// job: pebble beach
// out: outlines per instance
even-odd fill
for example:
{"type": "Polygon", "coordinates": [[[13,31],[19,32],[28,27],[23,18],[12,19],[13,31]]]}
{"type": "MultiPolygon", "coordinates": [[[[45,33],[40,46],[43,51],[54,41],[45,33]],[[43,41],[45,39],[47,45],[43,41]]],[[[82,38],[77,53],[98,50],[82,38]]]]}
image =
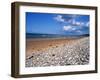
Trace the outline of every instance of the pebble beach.
{"type": "MultiPolygon", "coordinates": [[[[35,41],[35,44],[32,44],[32,42],[30,43],[28,43],[29,41],[27,43],[28,46],[32,45],[30,46],[32,47],[25,47],[27,48],[26,51],[26,62],[25,60],[26,67],[39,67],[54,66],[61,66],[76,65],[85,65],[89,64],[89,55],[90,57],[89,50],[90,49],[89,42],[89,37],[85,37],[76,39],[68,40],[70,39],[59,40],[55,40],[55,42],[51,41],[47,41],[49,42],[49,44],[45,43],[47,42],[45,41],[44,40],[45,46],[41,46],[44,45],[39,43],[39,42],[38,42],[40,45],[40,50],[39,50],[35,47],[39,47],[37,46],[33,46],[37,43],[35,41]],[[32,49],[35,48],[37,49],[32,49]],[[47,48],[46,46],[47,45],[47,48]]],[[[42,40],[41,42],[42,43],[42,40]]]]}

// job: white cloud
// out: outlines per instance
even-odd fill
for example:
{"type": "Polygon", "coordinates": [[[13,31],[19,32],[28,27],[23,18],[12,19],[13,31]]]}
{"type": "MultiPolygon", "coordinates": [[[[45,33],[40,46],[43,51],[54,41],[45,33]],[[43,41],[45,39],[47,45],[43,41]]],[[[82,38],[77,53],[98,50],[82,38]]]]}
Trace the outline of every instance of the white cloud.
{"type": "Polygon", "coordinates": [[[63,20],[62,15],[56,15],[58,16],[54,17],[54,19],[60,22],[64,22],[64,18],[63,20]]]}
{"type": "Polygon", "coordinates": [[[78,30],[75,32],[82,33],[82,31],[78,30]]]}
{"type": "MultiPolygon", "coordinates": [[[[85,23],[87,22],[83,22],[79,21],[81,22],[77,21],[76,22],[73,18],[72,23],[71,25],[74,26],[83,27],[84,26],[89,27],[90,22],[89,24],[89,22],[85,23]]],[[[70,21],[70,23],[71,23],[71,22],[70,21]]]]}
{"type": "Polygon", "coordinates": [[[76,23],[74,18],[72,21],[72,24],[75,24],[76,23]]]}
{"type": "Polygon", "coordinates": [[[81,22],[81,26],[84,26],[86,24],[83,22],[81,22]]]}
{"type": "Polygon", "coordinates": [[[90,23],[88,22],[87,21],[86,26],[89,27],[90,23]]]}
{"type": "Polygon", "coordinates": [[[73,31],[77,29],[76,28],[72,28],[73,31]]]}
{"type": "Polygon", "coordinates": [[[66,31],[75,31],[77,28],[74,26],[69,25],[67,26],[63,26],[63,30],[66,31]]]}
{"type": "Polygon", "coordinates": [[[72,23],[72,25],[75,26],[79,26],[80,27],[84,25],[84,23],[83,22],[75,21],[73,18],[72,23]]]}
{"type": "Polygon", "coordinates": [[[81,22],[76,22],[76,25],[81,25],[81,22]]]}
{"type": "Polygon", "coordinates": [[[70,26],[63,26],[63,30],[67,31],[72,29],[72,27],[70,26]]]}

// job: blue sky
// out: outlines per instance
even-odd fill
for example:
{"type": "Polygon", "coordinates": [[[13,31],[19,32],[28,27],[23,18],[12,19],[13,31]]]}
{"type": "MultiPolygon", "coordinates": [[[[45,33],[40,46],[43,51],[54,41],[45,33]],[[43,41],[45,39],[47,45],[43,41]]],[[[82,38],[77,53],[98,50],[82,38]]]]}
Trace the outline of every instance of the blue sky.
{"type": "Polygon", "coordinates": [[[89,21],[90,17],[89,15],[85,15],[69,14],[58,14],[44,13],[40,13],[26,12],[26,33],[35,33],[50,34],[60,34],[64,35],[62,34],[67,35],[76,35],[89,34],[89,28],[90,22],[89,24],[90,20],[89,21]]]}

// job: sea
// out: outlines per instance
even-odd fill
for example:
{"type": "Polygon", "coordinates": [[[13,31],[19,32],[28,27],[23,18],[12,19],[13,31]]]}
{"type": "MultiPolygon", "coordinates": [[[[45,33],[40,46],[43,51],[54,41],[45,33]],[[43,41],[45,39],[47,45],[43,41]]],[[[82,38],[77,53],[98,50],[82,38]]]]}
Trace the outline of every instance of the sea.
{"type": "Polygon", "coordinates": [[[37,39],[42,38],[40,39],[44,38],[42,39],[47,38],[51,39],[49,38],[54,39],[60,39],[71,38],[75,38],[88,37],[89,35],[90,34],[77,35],[66,35],[54,34],[42,34],[38,33],[40,34],[34,33],[26,33],[26,37],[27,39],[31,39],[32,38],[37,39]]]}

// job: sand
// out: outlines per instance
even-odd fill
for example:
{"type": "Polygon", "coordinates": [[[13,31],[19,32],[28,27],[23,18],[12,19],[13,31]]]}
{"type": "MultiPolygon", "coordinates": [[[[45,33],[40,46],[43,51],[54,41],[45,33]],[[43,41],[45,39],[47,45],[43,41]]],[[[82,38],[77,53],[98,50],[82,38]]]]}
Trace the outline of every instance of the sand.
{"type": "Polygon", "coordinates": [[[26,42],[26,56],[31,56],[32,54],[33,53],[37,51],[43,51],[51,47],[57,47],[66,43],[67,44],[72,44],[75,42],[73,41],[79,40],[77,38],[75,39],[27,39],[26,42]]]}
{"type": "Polygon", "coordinates": [[[26,67],[38,67],[53,66],[61,66],[76,65],[85,65],[89,64],[89,55],[90,57],[89,50],[89,37],[82,37],[84,38],[70,39],[58,39],[42,40],[38,40],[28,39],[27,41],[26,56],[27,54],[26,59],[26,67]]]}

